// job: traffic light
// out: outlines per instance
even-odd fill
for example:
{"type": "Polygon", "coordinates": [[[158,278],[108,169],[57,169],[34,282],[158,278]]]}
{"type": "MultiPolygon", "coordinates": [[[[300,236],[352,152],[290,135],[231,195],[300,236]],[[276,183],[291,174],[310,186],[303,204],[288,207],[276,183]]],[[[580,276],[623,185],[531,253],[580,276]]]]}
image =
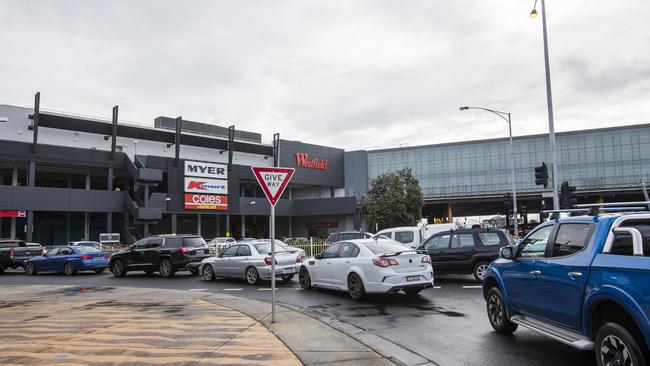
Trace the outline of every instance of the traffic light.
{"type": "Polygon", "coordinates": [[[535,181],[536,185],[543,185],[544,188],[547,188],[548,184],[548,169],[547,165],[543,162],[541,166],[533,168],[535,169],[535,181]]]}
{"type": "Polygon", "coordinates": [[[560,204],[561,208],[566,209],[572,208],[577,202],[576,186],[570,186],[568,182],[563,182],[561,186],[560,193],[560,204]]]}

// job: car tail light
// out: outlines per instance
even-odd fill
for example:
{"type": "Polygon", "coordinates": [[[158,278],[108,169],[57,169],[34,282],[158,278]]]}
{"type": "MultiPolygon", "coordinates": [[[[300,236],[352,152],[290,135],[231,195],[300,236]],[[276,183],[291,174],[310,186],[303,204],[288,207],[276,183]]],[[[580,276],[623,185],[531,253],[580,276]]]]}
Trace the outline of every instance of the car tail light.
{"type": "Polygon", "coordinates": [[[80,257],[83,260],[88,260],[92,259],[92,256],[84,255],[80,257]]]}
{"type": "Polygon", "coordinates": [[[264,259],[264,263],[267,265],[271,265],[272,263],[272,261],[270,257],[265,257],[264,259]]]}
{"type": "Polygon", "coordinates": [[[302,263],[302,259],[300,255],[298,257],[297,255],[296,262],[297,263],[302,263]]]}
{"type": "Polygon", "coordinates": [[[373,263],[378,266],[384,268],[388,267],[392,265],[396,265],[400,264],[394,259],[388,258],[373,258],[373,263]]]}
{"type": "Polygon", "coordinates": [[[10,247],[9,254],[10,259],[13,259],[14,257],[14,250],[15,249],[11,248],[10,247]]]}
{"type": "Polygon", "coordinates": [[[429,256],[427,255],[428,256],[423,256],[421,260],[421,264],[422,263],[430,264],[431,262],[431,260],[429,256]]]}
{"type": "Polygon", "coordinates": [[[112,255],[110,254],[106,254],[105,258],[107,259],[111,259],[112,255]]]}
{"type": "Polygon", "coordinates": [[[181,253],[185,254],[189,252],[189,248],[185,247],[181,247],[180,250],[181,253]]]}
{"type": "Polygon", "coordinates": [[[47,252],[45,248],[42,248],[41,251],[41,255],[43,255],[47,252]]]}

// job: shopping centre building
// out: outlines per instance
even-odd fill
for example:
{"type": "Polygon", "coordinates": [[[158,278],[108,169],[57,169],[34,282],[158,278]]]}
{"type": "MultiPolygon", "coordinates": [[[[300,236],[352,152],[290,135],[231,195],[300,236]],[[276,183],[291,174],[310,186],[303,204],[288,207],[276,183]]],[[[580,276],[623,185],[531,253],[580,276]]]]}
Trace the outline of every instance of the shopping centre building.
{"type": "MultiPolygon", "coordinates": [[[[158,117],[149,125],[118,122],[119,109],[113,108],[113,118],[100,119],[42,110],[38,95],[34,107],[0,106],[0,237],[20,238],[49,245],[84,239],[97,240],[100,233],[120,233],[124,243],[150,234],[173,233],[196,233],[208,238],[230,234],[235,237],[268,237],[270,207],[252,174],[250,166],[282,166],[295,168],[296,172],[276,209],[277,235],[281,237],[325,236],[332,231],[367,229],[359,207],[372,179],[383,172],[409,167],[420,182],[425,198],[424,215],[430,219],[503,212],[503,195],[510,190],[510,152],[507,138],[368,151],[352,151],[284,139],[276,134],[271,142],[264,142],[260,133],[167,117],[158,117]]],[[[557,133],[559,177],[577,187],[582,201],[642,199],[640,184],[650,179],[650,125],[634,125],[613,128],[557,133]]],[[[539,208],[542,197],[551,193],[534,184],[534,167],[548,160],[548,135],[515,137],[515,159],[520,202],[532,212],[539,208]]]]}

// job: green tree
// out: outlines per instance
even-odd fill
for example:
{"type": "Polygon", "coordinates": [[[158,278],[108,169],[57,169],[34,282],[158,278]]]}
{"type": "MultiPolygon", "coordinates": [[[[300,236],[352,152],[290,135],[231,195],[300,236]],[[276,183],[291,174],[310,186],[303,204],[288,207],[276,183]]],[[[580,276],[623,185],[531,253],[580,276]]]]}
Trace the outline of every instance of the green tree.
{"type": "Polygon", "coordinates": [[[371,187],[367,196],[363,199],[362,206],[363,212],[367,220],[368,226],[374,229],[377,223],[379,230],[387,228],[401,226],[415,226],[421,217],[422,208],[424,204],[423,195],[418,180],[414,178],[410,168],[400,170],[387,172],[381,175],[371,181],[371,187]]]}

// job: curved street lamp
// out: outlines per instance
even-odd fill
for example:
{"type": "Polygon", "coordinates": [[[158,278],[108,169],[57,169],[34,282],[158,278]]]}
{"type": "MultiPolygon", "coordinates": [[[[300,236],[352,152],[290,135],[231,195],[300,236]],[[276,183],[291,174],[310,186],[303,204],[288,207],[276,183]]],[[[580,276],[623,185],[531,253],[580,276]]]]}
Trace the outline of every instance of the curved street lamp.
{"type": "Polygon", "coordinates": [[[511,114],[508,112],[504,112],[482,107],[463,106],[458,109],[461,111],[472,109],[476,109],[486,111],[497,115],[502,118],[508,123],[509,131],[509,138],[511,150],[511,164],[512,186],[512,192],[513,216],[515,237],[519,236],[518,218],[517,199],[516,187],[515,160],[515,153],[513,141],[512,137],[511,118],[511,114]]]}

